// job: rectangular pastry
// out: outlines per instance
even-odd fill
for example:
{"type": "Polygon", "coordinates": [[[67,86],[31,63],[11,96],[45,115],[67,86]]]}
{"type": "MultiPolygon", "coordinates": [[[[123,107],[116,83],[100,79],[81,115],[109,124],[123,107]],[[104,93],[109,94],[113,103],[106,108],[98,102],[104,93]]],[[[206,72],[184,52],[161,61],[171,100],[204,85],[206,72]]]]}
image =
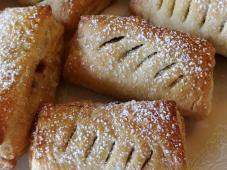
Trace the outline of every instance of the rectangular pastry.
{"type": "Polygon", "coordinates": [[[133,14],[140,16],[148,20],[155,25],[160,26],[168,27],[183,31],[188,32],[194,35],[198,35],[211,41],[214,45],[218,53],[223,55],[227,58],[227,0],[131,0],[130,4],[130,8],[133,14]]]}
{"type": "Polygon", "coordinates": [[[43,0],[45,1],[39,0],[19,0],[21,4],[33,4],[38,2],[42,2],[39,4],[46,5],[50,5],[52,8],[54,15],[58,21],[64,24],[68,30],[72,31],[76,28],[79,21],[81,15],[92,14],[97,14],[99,13],[110,4],[113,0],[43,0]]]}
{"type": "Polygon", "coordinates": [[[121,170],[126,169],[130,170],[135,169],[142,169],[146,170],[155,169],[159,170],[162,169],[186,169],[186,164],[184,146],[184,125],[180,115],[177,110],[175,102],[167,101],[143,101],[139,102],[133,101],[125,103],[96,104],[90,103],[76,103],[65,105],[55,105],[51,104],[44,106],[39,115],[37,126],[34,133],[34,137],[30,152],[30,164],[31,170],[48,170],[52,169],[57,170],[77,170],[81,169],[86,170],[107,170],[116,169],[121,170]]]}
{"type": "Polygon", "coordinates": [[[63,43],[63,26],[56,22],[49,7],[29,7],[27,8],[9,8],[0,13],[0,169],[2,170],[13,168],[16,163],[17,158],[22,154],[26,146],[27,146],[35,113],[40,104],[44,102],[49,101],[54,97],[56,87],[59,79],[60,55],[63,43]]]}
{"type": "Polygon", "coordinates": [[[64,77],[68,80],[76,84],[81,85],[94,90],[100,93],[110,95],[122,99],[152,100],[163,99],[176,101],[181,112],[186,116],[193,116],[196,118],[200,118],[206,115],[210,112],[213,87],[213,71],[215,64],[215,50],[209,42],[189,35],[188,34],[164,28],[155,27],[150,25],[144,20],[134,17],[100,16],[83,16],[80,21],[78,30],[73,39],[71,50],[64,71],[64,77]]]}

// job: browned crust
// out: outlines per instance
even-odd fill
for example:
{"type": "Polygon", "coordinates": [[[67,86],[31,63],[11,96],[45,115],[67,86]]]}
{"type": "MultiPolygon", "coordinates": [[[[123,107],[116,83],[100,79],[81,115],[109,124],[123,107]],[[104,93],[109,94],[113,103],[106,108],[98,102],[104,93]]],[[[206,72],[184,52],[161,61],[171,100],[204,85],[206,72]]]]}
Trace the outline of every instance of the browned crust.
{"type": "Polygon", "coordinates": [[[77,26],[81,15],[93,14],[97,14],[99,13],[110,4],[113,0],[58,0],[57,2],[54,0],[47,0],[42,2],[41,3],[41,4],[46,5],[51,5],[53,12],[57,20],[64,24],[68,30],[73,31],[74,31],[77,26]]]}
{"type": "MultiPolygon", "coordinates": [[[[163,5],[161,10],[157,8],[156,5],[159,1],[137,0],[131,0],[129,4],[129,10],[133,16],[134,15],[142,17],[155,25],[176,29],[181,31],[190,33],[192,35],[201,37],[206,39],[210,41],[214,45],[216,52],[226,57],[227,48],[226,37],[227,33],[225,28],[224,30],[224,26],[226,22],[226,18],[227,12],[226,13],[227,3],[225,0],[201,1],[192,0],[192,1],[183,0],[178,2],[174,4],[174,8],[181,8],[175,13],[169,9],[171,5],[172,1],[164,6],[163,5]],[[159,21],[159,16],[162,16],[163,21],[159,21]],[[172,12],[172,17],[166,14],[172,12]],[[208,11],[203,11],[209,7],[208,11]],[[204,21],[200,20],[205,17],[204,21]],[[188,16],[184,16],[186,12],[188,16]],[[188,8],[188,12],[187,9],[184,8],[188,8]]],[[[164,5],[163,1],[160,1],[160,4],[164,5]]]]}
{"type": "MultiPolygon", "coordinates": [[[[185,75],[190,77],[190,81],[187,86],[192,88],[192,82],[196,88],[193,88],[193,98],[196,102],[190,106],[187,104],[187,100],[180,100],[182,105],[177,101],[178,105],[182,113],[187,116],[193,116],[197,118],[202,118],[210,112],[213,84],[213,71],[215,64],[215,48],[207,41],[193,37],[188,34],[164,28],[155,27],[148,24],[145,20],[134,17],[126,17],[104,16],[83,16],[80,21],[79,28],[73,39],[71,51],[64,69],[64,77],[72,82],[94,90],[100,93],[106,94],[124,99],[137,99],[141,100],[152,99],[159,99],[161,98],[143,97],[132,94],[123,94],[120,88],[116,88],[116,84],[110,81],[106,80],[99,81],[97,77],[89,70],[89,64],[85,64],[85,58],[87,57],[83,48],[83,44],[80,43],[81,35],[86,36],[85,32],[87,33],[98,23],[99,30],[95,31],[102,31],[107,25],[111,23],[113,24],[112,28],[124,33],[130,32],[135,29],[141,31],[147,40],[153,41],[153,33],[165,44],[161,44],[172,52],[179,48],[186,54],[195,65],[200,67],[204,76],[200,78],[195,74],[189,75],[191,74],[185,75]],[[174,44],[170,48],[168,44],[164,43],[165,35],[169,36],[173,36],[175,41],[186,45],[181,47],[178,43],[174,44]],[[197,86],[202,90],[198,91],[197,86]],[[206,52],[202,51],[206,48],[206,52]],[[200,59],[197,58],[199,55],[200,59]],[[204,83],[206,80],[207,84],[204,83]]],[[[189,66],[190,61],[184,61],[178,56],[180,61],[186,66],[191,69],[195,66],[189,66]]],[[[183,98],[183,93],[180,97],[183,98]]],[[[88,40],[90,43],[92,40],[88,40]]],[[[181,94],[177,92],[179,96],[181,94]]]]}
{"type": "MultiPolygon", "coordinates": [[[[4,21],[6,25],[10,28],[8,34],[17,36],[20,31],[20,38],[16,40],[12,38],[12,43],[16,46],[10,46],[7,41],[3,43],[4,47],[6,46],[8,51],[14,51],[1,56],[1,60],[8,56],[11,61],[10,62],[15,63],[15,68],[12,68],[11,73],[16,72],[15,80],[7,84],[7,88],[0,88],[0,132],[0,157],[1,161],[0,165],[0,169],[4,167],[14,167],[17,159],[23,152],[28,143],[29,138],[35,112],[39,104],[45,101],[50,101],[53,99],[60,71],[59,68],[61,62],[60,59],[60,54],[62,43],[63,27],[55,21],[52,15],[50,7],[29,7],[25,8],[15,8],[7,9],[1,13],[0,18],[4,15],[11,17],[12,21],[4,21]],[[31,94],[31,88],[35,70],[40,58],[44,58],[43,53],[46,55],[55,54],[52,56],[46,56],[47,60],[45,64],[48,65],[53,65],[47,69],[52,72],[52,78],[43,78],[47,81],[50,80],[48,85],[43,79],[43,86],[39,91],[35,91],[35,94],[31,94]],[[52,30],[48,38],[45,38],[45,30],[49,29],[52,30]],[[31,45],[28,49],[22,48],[22,46],[27,43],[31,45]],[[51,39],[53,41],[52,48],[59,48],[51,51],[50,44],[51,39]],[[49,51],[41,49],[45,46],[49,51]],[[28,37],[26,30],[31,32],[28,37]],[[46,47],[45,43],[50,43],[46,47]],[[42,90],[45,89],[45,95],[42,90]],[[16,27],[14,29],[11,24],[16,27]],[[28,41],[23,41],[25,39],[28,41]],[[17,26],[15,22],[17,22],[17,26]],[[47,42],[43,41],[47,40],[47,42]]],[[[5,81],[5,77],[2,77],[1,81],[5,81]]],[[[37,82],[41,84],[42,82],[37,82]]]]}
{"type": "Polygon", "coordinates": [[[33,5],[43,0],[16,0],[22,5],[33,5]]]}
{"type": "MultiPolygon", "coordinates": [[[[61,128],[67,128],[67,131],[71,131],[78,122],[85,122],[94,116],[99,120],[107,120],[113,124],[113,126],[117,126],[116,129],[120,129],[118,122],[123,123],[122,126],[126,126],[128,128],[134,128],[135,135],[139,134],[148,140],[156,138],[155,140],[161,148],[171,153],[170,155],[166,156],[168,160],[166,164],[175,169],[186,169],[186,163],[184,150],[183,123],[180,116],[177,111],[175,102],[167,101],[162,101],[146,102],[148,101],[139,102],[131,101],[131,102],[116,104],[113,103],[104,105],[102,104],[98,106],[91,103],[74,103],[66,105],[57,105],[49,104],[43,107],[43,108],[39,115],[38,125],[37,125],[32,146],[30,152],[30,166],[33,170],[53,168],[57,168],[63,167],[68,169],[72,168],[70,164],[61,160],[61,164],[57,159],[51,156],[56,155],[60,156],[64,146],[59,145],[55,142],[55,136],[60,134],[59,138],[63,138],[61,135],[65,135],[65,133],[58,133],[61,128]],[[141,112],[130,114],[127,120],[122,118],[120,115],[122,111],[127,108],[130,110],[133,105],[140,105],[147,109],[151,115],[145,120],[147,112],[141,112]],[[144,122],[137,122],[135,118],[137,117],[144,118],[144,122]],[[162,115],[166,113],[169,119],[165,119],[162,115]],[[139,130],[143,128],[143,133],[139,130]],[[57,144],[59,149],[55,148],[57,144]],[[148,106],[152,105],[152,107],[148,106]]],[[[79,163],[72,160],[71,164],[75,165],[79,163]]],[[[66,135],[63,140],[68,140],[66,135]]],[[[129,131],[126,128],[125,131],[129,131]]],[[[60,144],[62,141],[58,141],[60,144]]]]}

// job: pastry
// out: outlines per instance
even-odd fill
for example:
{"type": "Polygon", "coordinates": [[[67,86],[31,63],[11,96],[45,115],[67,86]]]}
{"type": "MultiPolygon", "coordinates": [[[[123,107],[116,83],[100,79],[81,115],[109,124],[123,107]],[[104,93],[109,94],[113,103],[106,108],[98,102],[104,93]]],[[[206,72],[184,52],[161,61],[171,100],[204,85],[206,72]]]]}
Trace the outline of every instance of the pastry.
{"type": "Polygon", "coordinates": [[[25,5],[33,5],[38,3],[42,1],[43,0],[17,0],[20,4],[25,5]]]}
{"type": "Polygon", "coordinates": [[[63,105],[55,105],[49,104],[43,107],[39,116],[37,126],[34,133],[34,137],[30,152],[30,164],[31,170],[47,170],[51,169],[58,170],[77,170],[81,169],[85,170],[116,169],[120,170],[125,169],[131,170],[132,169],[186,169],[186,164],[184,146],[184,125],[178,112],[177,111],[175,102],[165,101],[144,101],[140,102],[132,101],[130,102],[117,104],[117,103],[106,104],[78,103],[63,105]]]}
{"type": "Polygon", "coordinates": [[[110,95],[122,99],[152,100],[163,99],[176,101],[181,112],[186,116],[193,116],[199,119],[206,115],[210,112],[213,87],[213,70],[215,63],[215,57],[214,59],[215,49],[208,41],[192,37],[187,34],[165,28],[160,28],[149,25],[146,21],[135,17],[97,16],[83,16],[79,24],[79,28],[73,39],[71,50],[64,69],[64,77],[68,80],[76,84],[81,85],[94,90],[100,93],[110,95]]]}
{"type": "Polygon", "coordinates": [[[17,159],[23,152],[28,143],[30,133],[35,113],[40,104],[53,99],[59,77],[60,57],[61,48],[63,44],[62,40],[64,28],[60,24],[56,22],[49,7],[29,7],[25,8],[9,8],[0,13],[0,169],[4,170],[13,168],[17,159]]]}
{"type": "Polygon", "coordinates": [[[72,31],[76,28],[79,21],[81,15],[88,14],[95,14],[99,13],[110,4],[112,0],[46,0],[41,3],[41,4],[48,5],[50,5],[57,20],[64,24],[68,30],[72,31]]]}
{"type": "Polygon", "coordinates": [[[187,32],[191,33],[193,35],[197,35],[207,39],[213,43],[218,53],[223,55],[227,57],[227,0],[131,0],[130,4],[130,8],[133,14],[141,16],[157,26],[161,26],[168,27],[187,32]]]}

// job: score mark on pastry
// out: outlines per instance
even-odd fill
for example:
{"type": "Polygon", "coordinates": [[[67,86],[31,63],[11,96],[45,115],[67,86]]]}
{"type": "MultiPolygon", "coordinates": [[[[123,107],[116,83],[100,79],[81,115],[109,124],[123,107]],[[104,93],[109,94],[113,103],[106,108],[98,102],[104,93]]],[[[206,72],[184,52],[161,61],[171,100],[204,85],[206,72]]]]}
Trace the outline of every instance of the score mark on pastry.
{"type": "Polygon", "coordinates": [[[108,44],[110,44],[118,42],[125,38],[125,36],[119,36],[121,37],[116,37],[108,41],[107,41],[100,45],[100,49],[101,48],[107,45],[108,44]]]}
{"type": "Polygon", "coordinates": [[[114,151],[115,143],[116,145],[115,140],[111,145],[111,147],[107,157],[105,161],[106,164],[109,160],[111,156],[113,151],[114,151]]]}
{"type": "Polygon", "coordinates": [[[131,148],[127,157],[127,162],[126,160],[125,169],[127,166],[130,162],[133,156],[135,149],[136,148],[132,147],[131,148]]]}
{"type": "Polygon", "coordinates": [[[95,144],[98,138],[97,134],[90,142],[90,144],[88,148],[86,149],[85,154],[85,158],[86,160],[92,151],[93,147],[95,144]]]}
{"type": "Polygon", "coordinates": [[[184,115],[200,118],[210,113],[213,84],[213,71],[215,63],[215,49],[208,41],[191,36],[189,34],[176,31],[165,28],[156,27],[151,25],[144,20],[134,17],[100,16],[82,16],[78,30],[73,42],[70,53],[65,66],[64,74],[65,78],[72,82],[86,87],[100,93],[127,100],[132,99],[148,100],[159,99],[163,99],[176,101],[180,109],[184,115]]]}
{"type": "Polygon", "coordinates": [[[158,54],[158,52],[155,52],[151,54],[146,57],[140,62],[136,68],[135,72],[137,69],[138,69],[145,63],[150,59],[158,54]]]}
{"type": "Polygon", "coordinates": [[[145,101],[141,102],[132,101],[124,103],[112,103],[106,104],[102,103],[98,106],[93,106],[86,103],[76,103],[65,105],[53,105],[51,104],[44,106],[40,113],[32,144],[30,161],[31,169],[46,169],[52,169],[63,166],[68,169],[137,169],[143,170],[156,168],[157,169],[166,169],[167,167],[173,169],[184,169],[186,166],[186,162],[184,150],[184,139],[183,122],[176,108],[176,103],[169,101],[145,101]],[[66,151],[62,152],[63,145],[59,144],[66,139],[68,140],[71,137],[64,134],[70,134],[70,128],[76,125],[78,128],[74,138],[70,140],[70,145],[66,151]],[[127,112],[127,114],[122,113],[127,112]]]}

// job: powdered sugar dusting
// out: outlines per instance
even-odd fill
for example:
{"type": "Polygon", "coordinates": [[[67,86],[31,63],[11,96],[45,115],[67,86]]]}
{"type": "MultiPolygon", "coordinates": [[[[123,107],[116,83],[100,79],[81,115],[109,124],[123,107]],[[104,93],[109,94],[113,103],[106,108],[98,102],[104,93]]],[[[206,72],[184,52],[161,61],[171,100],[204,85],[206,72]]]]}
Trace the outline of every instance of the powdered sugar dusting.
{"type": "Polygon", "coordinates": [[[20,73],[21,69],[20,63],[23,62],[23,58],[26,54],[26,52],[30,49],[31,45],[34,41],[31,33],[37,29],[37,13],[36,8],[27,8],[26,10],[23,8],[19,8],[15,9],[7,9],[0,14],[0,89],[1,91],[9,89],[13,84],[16,80],[17,75],[20,73]],[[26,20],[28,26],[24,26],[26,20]]]}
{"type": "Polygon", "coordinates": [[[227,32],[226,22],[227,20],[227,0],[186,0],[170,2],[165,4],[164,6],[162,2],[162,8],[155,8],[155,0],[148,1],[138,1],[134,0],[136,1],[131,1],[131,7],[134,14],[139,15],[148,20],[152,23],[159,26],[167,27],[187,32],[193,35],[202,37],[212,42],[216,49],[219,54],[226,56],[227,52],[226,40],[227,32]],[[142,6],[146,6],[147,11],[143,9],[142,6]],[[171,13],[171,15],[166,15],[167,13],[171,13]]]}
{"type": "MultiPolygon", "coordinates": [[[[83,82],[79,77],[84,75],[78,74],[80,67],[75,66],[75,58],[80,57],[81,64],[91,78],[103,84],[107,88],[112,84],[108,94],[118,97],[141,99],[160,99],[173,100],[177,102],[179,108],[189,113],[196,113],[206,114],[210,112],[210,96],[212,91],[213,77],[213,71],[215,63],[214,55],[215,51],[212,45],[206,40],[193,37],[188,34],[164,28],[155,27],[150,25],[144,20],[134,17],[98,16],[86,16],[81,19],[79,27],[78,35],[75,39],[80,47],[80,55],[74,55],[78,50],[70,55],[67,66],[71,72],[77,72],[74,77],[78,77],[79,82],[87,87],[87,83],[83,82]],[[202,102],[198,103],[201,98],[202,102]]],[[[98,90],[93,85],[89,87],[98,90]]]]}
{"type": "MultiPolygon", "coordinates": [[[[119,104],[112,103],[107,105],[102,105],[95,108],[88,105],[82,106],[75,105],[73,106],[46,106],[41,113],[36,131],[34,135],[34,140],[32,150],[33,160],[39,161],[45,159],[59,166],[66,166],[72,169],[90,168],[97,169],[108,169],[108,167],[117,167],[121,169],[125,166],[124,161],[132,151],[132,157],[137,156],[141,159],[135,160],[131,160],[133,164],[141,168],[144,162],[149,156],[150,152],[156,151],[157,147],[161,147],[161,151],[165,156],[166,166],[174,167],[185,163],[183,142],[177,118],[175,103],[158,101],[154,102],[141,102],[131,101],[131,102],[119,104]],[[114,159],[118,160],[116,165],[110,162],[114,159]]],[[[163,161],[154,157],[149,161],[163,161]]],[[[129,161],[126,165],[130,168],[131,165],[129,161]]],[[[149,167],[153,166],[152,162],[149,167]]]]}

